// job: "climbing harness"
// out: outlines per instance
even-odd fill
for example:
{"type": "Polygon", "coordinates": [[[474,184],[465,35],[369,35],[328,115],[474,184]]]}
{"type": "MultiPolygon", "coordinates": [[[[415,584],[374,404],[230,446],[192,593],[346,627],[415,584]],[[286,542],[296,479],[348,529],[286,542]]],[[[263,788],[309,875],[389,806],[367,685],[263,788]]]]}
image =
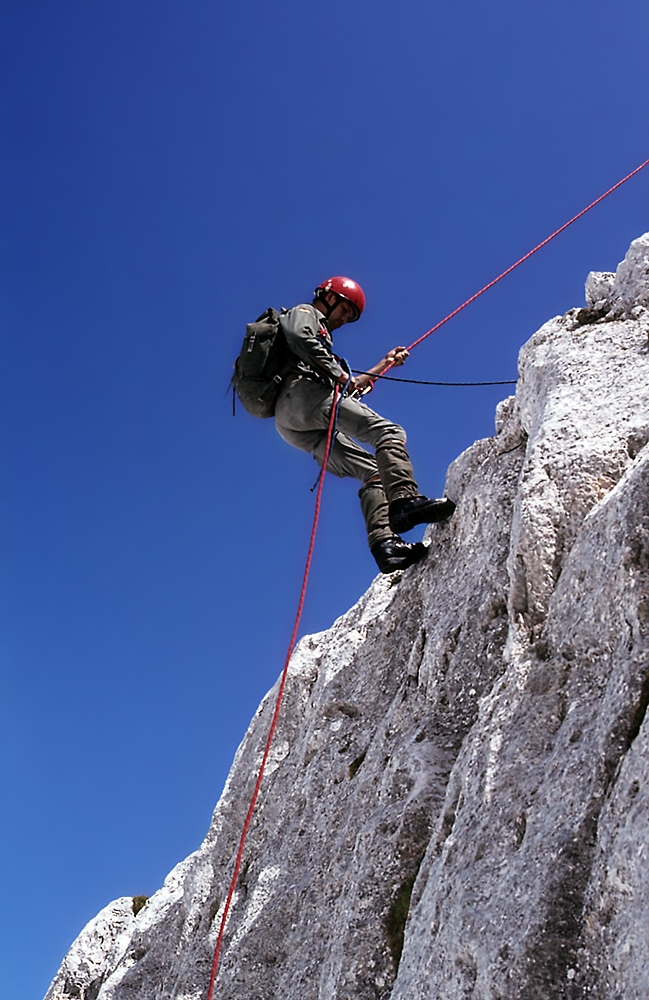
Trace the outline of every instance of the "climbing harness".
{"type": "MultiPolygon", "coordinates": [[[[206,1000],[212,1000],[225,928],[231,906],[242,861],[246,838],[251,823],[277,724],[288,673],[289,664],[295,646],[305,600],[320,513],[322,493],[328,459],[330,454],[339,404],[340,387],[336,384],[328,427],[325,450],[316,497],[313,522],[297,612],[285,662],[282,672],[269,731],[252,796],[243,827],[236,856],[234,870],[223,909],[215,948],[206,1000]]],[[[470,304],[514,270],[619,187],[649,164],[647,159],[567,222],[459,306],[411,344],[408,348],[409,352],[438,330],[470,304]]],[[[380,377],[371,374],[371,378],[387,378],[383,372],[380,377]]],[[[394,378],[395,381],[411,381],[394,378]]],[[[391,364],[384,372],[395,366],[391,364]]],[[[487,384],[510,384],[509,382],[487,384]]],[[[480,383],[460,383],[467,385],[480,383]]]]}

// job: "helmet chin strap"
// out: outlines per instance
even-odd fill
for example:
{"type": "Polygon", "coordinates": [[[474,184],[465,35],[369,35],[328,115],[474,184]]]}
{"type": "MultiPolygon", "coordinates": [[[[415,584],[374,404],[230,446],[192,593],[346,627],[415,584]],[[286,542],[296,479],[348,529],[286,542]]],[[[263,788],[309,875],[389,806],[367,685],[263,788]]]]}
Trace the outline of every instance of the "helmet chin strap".
{"type": "Polygon", "coordinates": [[[318,297],[320,302],[325,306],[327,311],[324,314],[324,319],[328,321],[332,313],[338,305],[341,299],[341,297],[337,295],[337,293],[328,291],[318,297]],[[336,300],[333,304],[327,303],[325,296],[330,294],[336,295],[336,300]]]}
{"type": "MultiPolygon", "coordinates": [[[[332,313],[339,306],[341,302],[348,302],[354,308],[356,308],[352,302],[344,296],[332,290],[327,290],[318,296],[318,300],[325,306],[326,310],[323,314],[324,321],[328,323],[332,313]],[[330,304],[326,301],[325,296],[330,294],[335,295],[337,300],[332,304],[330,304]]],[[[354,316],[357,320],[358,315],[354,316]]]]}

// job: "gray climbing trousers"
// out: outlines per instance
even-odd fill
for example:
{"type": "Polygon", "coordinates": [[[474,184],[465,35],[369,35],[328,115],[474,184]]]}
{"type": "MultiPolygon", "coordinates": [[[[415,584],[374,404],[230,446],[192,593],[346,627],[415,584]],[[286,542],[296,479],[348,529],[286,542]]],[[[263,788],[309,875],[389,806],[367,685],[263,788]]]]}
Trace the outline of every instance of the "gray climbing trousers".
{"type": "MultiPolygon", "coordinates": [[[[340,404],[337,430],[326,468],[336,476],[357,478],[363,484],[359,492],[370,548],[378,541],[393,535],[388,522],[388,505],[393,500],[418,495],[418,488],[405,444],[406,434],[402,427],[382,417],[356,398],[345,397],[340,404]],[[376,450],[374,456],[357,442],[368,444],[376,450]]],[[[333,397],[332,388],[321,381],[302,376],[292,380],[283,388],[276,406],[275,421],[278,432],[285,441],[301,450],[312,453],[321,466],[323,460],[333,397]]]]}

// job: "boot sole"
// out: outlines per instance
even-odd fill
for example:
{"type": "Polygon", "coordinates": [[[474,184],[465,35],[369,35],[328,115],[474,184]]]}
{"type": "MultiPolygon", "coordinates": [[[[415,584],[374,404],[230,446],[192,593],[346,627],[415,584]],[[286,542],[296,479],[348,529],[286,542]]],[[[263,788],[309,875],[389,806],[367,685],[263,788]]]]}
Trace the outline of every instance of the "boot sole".
{"type": "Polygon", "coordinates": [[[434,501],[408,513],[399,514],[389,517],[390,528],[397,534],[403,533],[420,524],[427,523],[436,523],[449,518],[455,510],[455,504],[450,500],[446,499],[442,501],[434,501]]]}
{"type": "Polygon", "coordinates": [[[400,570],[404,570],[421,561],[428,555],[428,547],[422,543],[416,543],[416,545],[407,557],[397,557],[383,564],[379,569],[382,574],[390,574],[400,570]]]}

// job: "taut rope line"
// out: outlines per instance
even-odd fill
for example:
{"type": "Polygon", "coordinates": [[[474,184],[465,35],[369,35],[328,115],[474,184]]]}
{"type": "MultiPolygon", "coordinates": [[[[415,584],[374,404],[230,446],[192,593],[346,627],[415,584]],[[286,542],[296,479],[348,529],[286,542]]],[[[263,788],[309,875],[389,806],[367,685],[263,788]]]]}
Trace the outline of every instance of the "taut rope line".
{"type": "Polygon", "coordinates": [[[435,332],[442,326],[518,267],[557,236],[636,174],[649,164],[649,158],[632,171],[578,213],[513,264],[469,298],[411,344],[407,350],[411,350],[435,332]]]}

